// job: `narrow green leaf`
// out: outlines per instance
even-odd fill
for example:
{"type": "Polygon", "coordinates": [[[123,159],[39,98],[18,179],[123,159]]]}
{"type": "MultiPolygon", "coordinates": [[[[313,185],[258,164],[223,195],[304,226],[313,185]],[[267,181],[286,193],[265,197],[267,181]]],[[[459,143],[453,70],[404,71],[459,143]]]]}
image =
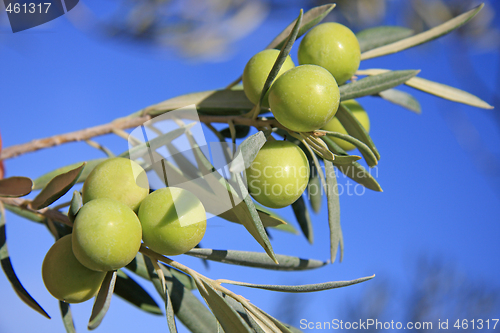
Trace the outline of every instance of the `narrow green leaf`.
{"type": "Polygon", "coordinates": [[[29,194],[32,190],[33,183],[31,179],[26,177],[21,177],[15,176],[17,177],[11,177],[3,179],[0,179],[0,197],[21,197],[29,194]]]}
{"type": "Polygon", "coordinates": [[[31,296],[26,290],[21,283],[18,278],[13,268],[8,251],[6,233],[6,227],[5,212],[3,203],[0,200],[0,260],[2,268],[17,295],[29,306],[44,316],[50,319],[50,317],[45,311],[31,296]]]}
{"type": "Polygon", "coordinates": [[[72,200],[71,200],[68,212],[68,216],[69,220],[73,223],[76,216],[79,210],[83,205],[83,200],[81,195],[79,191],[74,191],[73,194],[72,200]]]}
{"type": "Polygon", "coordinates": [[[374,161],[373,157],[364,150],[364,155],[362,150],[360,150],[365,158],[367,164],[371,167],[376,165],[378,160],[380,160],[380,155],[368,133],[362,125],[348,108],[341,103],[337,112],[336,116],[347,132],[348,134],[366,144],[373,153],[376,159],[374,161]]]}
{"type": "Polygon", "coordinates": [[[260,217],[264,227],[271,227],[274,229],[283,231],[295,234],[298,234],[298,231],[280,215],[273,211],[261,205],[254,201],[255,206],[260,217]]]}
{"type": "Polygon", "coordinates": [[[326,265],[327,263],[319,260],[311,259],[306,259],[285,255],[281,255],[277,254],[276,257],[279,261],[279,265],[275,264],[265,253],[230,250],[216,250],[204,248],[195,248],[185,253],[188,255],[209,260],[230,264],[274,270],[283,271],[294,271],[315,269],[326,265]]]}
{"type": "Polygon", "coordinates": [[[114,290],[114,293],[121,298],[144,311],[148,312],[155,315],[160,315],[164,314],[156,302],[142,286],[124,272],[121,270],[117,270],[117,277],[114,290]]]}
{"type": "Polygon", "coordinates": [[[483,8],[484,4],[481,4],[473,9],[454,18],[438,26],[418,34],[393,43],[370,50],[361,54],[361,60],[364,60],[394,53],[428,42],[446,34],[463,25],[471,19],[483,8]]]}
{"type": "Polygon", "coordinates": [[[166,316],[169,329],[170,333],[177,333],[177,329],[174,312],[172,302],[170,297],[168,288],[166,288],[165,291],[165,300],[166,316]]]}
{"type": "Polygon", "coordinates": [[[327,194],[326,192],[328,207],[328,219],[330,234],[331,263],[335,262],[339,245],[340,247],[340,262],[342,262],[343,256],[343,251],[342,232],[340,222],[340,209],[339,196],[335,171],[332,162],[324,160],[326,180],[327,184],[327,194]]]}
{"type": "Polygon", "coordinates": [[[406,92],[400,90],[394,89],[388,89],[377,94],[382,98],[397,105],[401,106],[409,110],[417,113],[421,113],[421,108],[420,104],[413,96],[406,92]]]}
{"type": "Polygon", "coordinates": [[[361,159],[361,157],[356,155],[349,155],[338,146],[332,139],[327,136],[322,136],[321,139],[326,143],[330,150],[334,153],[335,157],[335,158],[332,162],[336,165],[349,165],[361,159]],[[338,149],[332,149],[332,145],[338,147],[338,149]]]}
{"type": "Polygon", "coordinates": [[[184,153],[181,152],[172,144],[168,142],[165,146],[169,153],[172,158],[185,175],[186,175],[191,179],[196,179],[202,176],[202,174],[198,168],[186,157],[184,153]]]}
{"type": "Polygon", "coordinates": [[[273,285],[255,284],[235,281],[225,280],[218,280],[218,282],[225,283],[253,288],[282,292],[299,293],[314,292],[327,290],[344,287],[364,282],[371,279],[375,277],[375,275],[372,276],[360,278],[354,280],[346,281],[334,281],[322,283],[315,284],[299,285],[273,285]]]}
{"type": "MultiPolygon", "coordinates": [[[[249,134],[250,128],[249,126],[245,125],[235,125],[236,135],[235,137],[238,139],[244,138],[249,134]]],[[[222,130],[221,129],[220,134],[226,138],[231,138],[231,134],[229,128],[226,128],[222,130]]]]}
{"type": "Polygon", "coordinates": [[[307,189],[307,195],[311,206],[313,210],[316,214],[320,212],[322,203],[322,194],[320,181],[318,176],[316,175],[310,179],[307,189]]]}
{"type": "MultiPolygon", "coordinates": [[[[367,170],[360,164],[354,161],[350,164],[338,164],[334,161],[335,166],[344,174],[356,182],[364,186],[369,189],[376,191],[382,192],[382,188],[368,170],[367,170]]],[[[340,156],[344,155],[348,156],[346,152],[339,146],[329,138],[325,136],[326,137],[321,137],[329,147],[329,148],[340,156]]]]}
{"type": "Polygon", "coordinates": [[[241,216],[241,222],[249,232],[257,241],[261,245],[272,260],[276,263],[278,263],[273,250],[267,234],[261,221],[258,213],[253,202],[241,177],[240,173],[234,173],[235,177],[241,192],[244,199],[245,206],[249,209],[243,210],[244,216],[241,216]]]}
{"type": "Polygon", "coordinates": [[[225,332],[238,333],[252,333],[252,332],[248,325],[236,312],[209,284],[202,280],[201,281],[197,281],[198,289],[200,293],[210,307],[212,311],[223,328],[225,332]]]}
{"type": "Polygon", "coordinates": [[[117,277],[117,270],[108,272],[107,273],[100,289],[95,299],[95,301],[89,321],[88,325],[88,329],[92,330],[98,327],[102,321],[109,308],[117,277]]]}
{"type": "Polygon", "coordinates": [[[281,48],[280,52],[269,74],[264,84],[263,89],[261,93],[259,103],[258,105],[262,105],[262,102],[272,83],[276,78],[292,47],[297,37],[302,20],[303,16],[303,10],[301,9],[298,17],[295,22],[295,24],[292,29],[286,40],[281,48]]]}
{"type": "MultiPolygon", "coordinates": [[[[212,314],[194,294],[189,290],[193,288],[185,288],[189,283],[183,276],[187,277],[186,275],[177,271],[172,268],[161,265],[166,279],[167,288],[169,290],[174,312],[178,319],[193,333],[218,333],[217,329],[216,320],[212,314]]],[[[145,257],[139,252],[136,257],[126,268],[132,271],[148,281],[150,280],[147,268],[145,262],[145,257]]],[[[160,295],[165,298],[165,293],[160,295]]],[[[194,281],[192,286],[196,288],[194,281]]]]}
{"type": "Polygon", "coordinates": [[[365,159],[367,164],[371,167],[372,167],[378,164],[377,158],[373,152],[368,145],[367,145],[361,141],[347,134],[344,134],[336,132],[325,131],[327,134],[327,136],[334,137],[341,139],[352,144],[359,149],[359,150],[365,159]]]}
{"type": "Polygon", "coordinates": [[[155,116],[190,105],[195,105],[199,113],[213,115],[241,115],[253,109],[254,105],[246,96],[243,90],[212,90],[182,95],[147,107],[127,117],[130,118],[147,115],[155,116]]]}
{"type": "MultiPolygon", "coordinates": [[[[293,204],[292,202],[292,207],[294,214],[301,229],[303,234],[311,245],[312,243],[313,245],[314,239],[313,229],[308,209],[302,196],[300,196],[293,204]]],[[[321,189],[317,189],[320,191],[321,193],[321,189]]]]}
{"type": "Polygon", "coordinates": [[[413,35],[413,30],[405,27],[395,26],[379,26],[377,27],[371,28],[360,31],[356,34],[360,47],[362,53],[372,49],[386,45],[400,40],[413,35]]]}
{"type": "Polygon", "coordinates": [[[45,223],[46,219],[44,216],[36,212],[21,208],[21,207],[4,203],[6,209],[11,212],[26,219],[39,223],[45,223]]]}
{"type": "Polygon", "coordinates": [[[81,174],[85,166],[86,162],[83,162],[80,166],[74,169],[62,174],[60,174],[49,181],[49,182],[35,198],[31,203],[31,207],[36,210],[46,207],[50,205],[69,191],[77,181],[81,174]]]}
{"type": "Polygon", "coordinates": [[[76,333],[75,325],[74,325],[70,304],[67,303],[62,301],[59,301],[59,303],[62,319],[67,333],[76,333]]]}
{"type": "MultiPolygon", "coordinates": [[[[406,85],[433,95],[452,101],[485,109],[492,109],[493,107],[478,97],[467,92],[450,86],[425,79],[418,77],[414,77],[405,82],[406,85]]],[[[382,69],[370,69],[366,70],[360,70],[355,73],[359,75],[378,75],[388,73],[390,70],[382,69]]]]}
{"type": "MultiPolygon", "coordinates": [[[[344,101],[369,95],[373,95],[385,90],[392,88],[404,83],[419,73],[419,70],[400,70],[396,71],[392,71],[377,75],[363,78],[357,81],[346,84],[339,87],[341,101],[344,101]]],[[[356,73],[362,73],[360,70],[356,73]]]]}
{"type": "Polygon", "coordinates": [[[263,132],[261,130],[255,134],[249,137],[242,142],[239,146],[236,152],[233,160],[230,167],[230,172],[237,173],[242,172],[249,167],[257,155],[261,148],[266,142],[266,138],[263,132]]]}
{"type": "MultiPolygon", "coordinates": [[[[83,162],[78,162],[52,171],[43,175],[38,178],[34,180],[33,190],[43,189],[52,179],[61,174],[66,173],[82,165],[83,162]]],[[[87,161],[85,166],[77,182],[78,183],[84,182],[88,175],[96,166],[107,158],[98,158],[100,159],[95,159],[87,161]]]]}
{"type": "MultiPolygon", "coordinates": [[[[311,9],[304,14],[302,19],[302,23],[298,32],[297,37],[298,38],[305,34],[308,30],[314,26],[319,23],[335,8],[336,4],[326,4],[324,5],[318,6],[311,9]]],[[[297,20],[295,20],[286,27],[265,49],[281,49],[286,39],[290,34],[292,30],[295,25],[297,20]]]]}

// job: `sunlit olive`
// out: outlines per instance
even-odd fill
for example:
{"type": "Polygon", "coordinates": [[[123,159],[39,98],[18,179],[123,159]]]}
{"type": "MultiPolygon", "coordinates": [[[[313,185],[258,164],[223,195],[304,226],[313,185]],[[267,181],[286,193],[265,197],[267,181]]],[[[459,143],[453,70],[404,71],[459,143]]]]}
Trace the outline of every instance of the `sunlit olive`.
{"type": "MultiPolygon", "coordinates": [[[[243,74],[243,85],[245,94],[249,100],[256,104],[258,103],[266,80],[273,66],[279,55],[280,51],[275,49],[267,49],[256,54],[250,59],[245,67],[243,74]]],[[[289,55],[287,56],[277,76],[278,77],[288,70],[295,66],[289,55]]],[[[268,106],[268,92],[264,98],[262,105],[264,106],[268,106]]]]}
{"type": "Polygon", "coordinates": [[[144,244],[154,251],[166,255],[176,255],[184,253],[190,250],[200,242],[204,235],[206,228],[206,213],[203,205],[197,197],[192,193],[184,189],[173,187],[167,187],[155,191],[147,196],[143,201],[139,210],[138,215],[142,225],[144,244]]]}
{"type": "Polygon", "coordinates": [[[331,22],[318,24],[306,34],[300,44],[298,52],[299,64],[313,64],[321,66],[327,69],[335,78],[339,85],[350,79],[354,73],[358,70],[360,62],[360,49],[358,41],[354,33],[348,28],[342,24],[331,22]]]}
{"type": "Polygon", "coordinates": [[[319,66],[313,65],[302,65],[289,70],[279,77],[271,87],[269,95],[269,102],[272,112],[278,121],[283,125],[293,131],[302,132],[307,132],[319,129],[332,119],[338,108],[340,97],[338,86],[333,76],[325,69],[319,66]]]}
{"type": "Polygon", "coordinates": [[[73,230],[73,251],[77,259],[85,266],[90,269],[98,271],[110,271],[123,267],[132,261],[135,257],[141,245],[142,230],[140,222],[137,216],[129,207],[122,203],[113,199],[105,198],[99,198],[86,203],[79,211],[75,219],[73,230]]]}
{"type": "Polygon", "coordinates": [[[149,192],[149,185],[146,173],[142,167],[136,162],[126,158],[111,158],[102,162],[94,168],[85,181],[82,190],[83,203],[86,203],[94,199],[101,198],[109,198],[117,200],[125,204],[136,212],[142,200],[146,197],[149,192]]]}
{"type": "Polygon", "coordinates": [[[68,303],[76,303],[83,302],[93,297],[98,292],[106,273],[91,270],[81,264],[76,258],[72,250],[72,235],[66,235],[53,244],[46,255],[42,265],[42,278],[47,289],[55,298],[68,303]]]}
{"type": "MultiPolygon", "coordinates": [[[[346,106],[353,114],[367,132],[369,132],[370,128],[370,121],[367,112],[363,108],[357,101],[353,100],[349,100],[341,103],[346,106]]],[[[329,131],[336,132],[343,134],[348,134],[344,127],[335,116],[330,122],[325,125],[322,129],[329,131]]],[[[331,139],[347,152],[356,148],[354,145],[344,140],[339,138],[331,137],[331,139]]]]}
{"type": "Polygon", "coordinates": [[[290,205],[294,202],[301,196],[307,185],[309,180],[310,167],[305,153],[295,144],[287,141],[279,141],[273,140],[265,143],[250,166],[246,170],[246,174],[249,192],[256,201],[265,206],[272,208],[282,208],[290,205]]]}

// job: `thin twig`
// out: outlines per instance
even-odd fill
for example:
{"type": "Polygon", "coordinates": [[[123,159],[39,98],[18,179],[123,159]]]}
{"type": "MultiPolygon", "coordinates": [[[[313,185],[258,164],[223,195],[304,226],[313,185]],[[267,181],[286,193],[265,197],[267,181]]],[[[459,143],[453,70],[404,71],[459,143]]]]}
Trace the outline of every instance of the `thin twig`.
{"type": "MultiPolygon", "coordinates": [[[[0,160],[5,160],[38,150],[52,147],[66,143],[87,140],[99,136],[138,126],[151,119],[150,115],[134,118],[124,118],[102,125],[67,133],[41,139],[37,139],[27,143],[12,146],[4,148],[0,154],[0,160]]],[[[258,127],[267,126],[284,128],[276,119],[252,119],[241,116],[225,116],[199,115],[200,121],[204,123],[227,123],[231,121],[236,124],[258,127]]]]}

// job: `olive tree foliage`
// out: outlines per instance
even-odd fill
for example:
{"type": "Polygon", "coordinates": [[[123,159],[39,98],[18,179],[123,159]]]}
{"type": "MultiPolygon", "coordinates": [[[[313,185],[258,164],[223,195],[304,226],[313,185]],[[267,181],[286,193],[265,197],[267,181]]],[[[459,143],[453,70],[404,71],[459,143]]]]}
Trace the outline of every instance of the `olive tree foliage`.
{"type": "MultiPolygon", "coordinates": [[[[344,248],[340,216],[340,210],[335,170],[342,172],[359,184],[373,191],[381,191],[382,187],[370,174],[369,169],[377,165],[381,155],[371,137],[345,104],[340,106],[337,116],[348,134],[318,130],[300,133],[287,129],[274,118],[269,108],[252,104],[238,85],[240,76],[224,89],[185,94],[144,108],[135,113],[98,126],[4,148],[0,156],[4,160],[69,142],[84,140],[110,157],[116,154],[90,139],[103,135],[117,135],[131,141],[126,130],[140,126],[153,119],[188,105],[194,105],[200,122],[223,142],[236,142],[236,138],[244,139],[237,148],[236,156],[242,156],[245,163],[232,162],[227,175],[217,174],[212,190],[229,193],[239,203],[227,211],[217,214],[222,219],[242,225],[262,247],[262,252],[195,248],[185,255],[235,265],[292,272],[309,269],[319,269],[328,262],[275,253],[266,229],[293,230],[292,225],[276,214],[255,203],[245,190],[243,172],[270,136],[281,136],[300,145],[308,157],[312,171],[310,181],[322,187],[321,195],[309,196],[312,208],[327,210],[330,233],[330,263],[343,258],[344,248]],[[355,145],[363,156],[348,154],[330,138],[339,136],[355,145]],[[222,123],[228,126],[219,131],[212,125],[222,123]],[[322,195],[327,196],[327,207],[321,207],[322,195]],[[249,136],[249,127],[256,127],[257,133],[249,136]],[[357,162],[363,158],[368,168],[357,162]]],[[[108,272],[96,297],[88,326],[89,330],[98,327],[108,310],[112,296],[117,295],[142,310],[154,314],[165,313],[170,332],[177,332],[175,321],[179,320],[194,333],[218,332],[221,328],[226,332],[296,332],[300,330],[280,321],[225,285],[234,285],[267,290],[271,292],[302,293],[340,288],[370,280],[375,276],[362,277],[351,281],[327,281],[315,284],[297,285],[273,285],[209,278],[178,261],[155,252],[142,245],[134,260],[124,268],[108,272]],[[165,302],[161,306],[132,278],[135,274],[152,283],[165,302]],[[196,297],[198,292],[206,304],[196,297]]],[[[420,33],[399,26],[370,28],[356,33],[361,49],[362,68],[346,83],[339,87],[341,102],[366,96],[375,96],[418,113],[422,107],[412,95],[396,88],[402,84],[450,101],[488,109],[493,107],[470,93],[421,77],[415,69],[400,70],[364,68],[363,60],[385,56],[411,48],[443,36],[468,22],[482,9],[480,5],[420,33]]],[[[19,175],[0,180],[0,257],[3,270],[17,293],[26,304],[44,316],[50,317],[23,286],[12,266],[7,246],[5,210],[44,226],[57,239],[71,233],[74,219],[82,205],[81,193],[74,191],[72,201],[62,202],[62,198],[75,184],[84,182],[91,170],[104,159],[95,159],[59,168],[34,180],[19,175]],[[33,200],[22,198],[33,191],[39,191],[33,200]]],[[[189,179],[188,172],[218,172],[183,123],[179,122],[177,129],[164,133],[147,142],[133,142],[133,147],[117,156],[134,159],[135,153],[152,148],[168,147],[173,139],[182,136],[187,138],[196,158],[196,164],[178,154],[180,169],[171,168],[177,177],[189,179]]],[[[297,39],[335,10],[335,4],[325,4],[301,13],[267,46],[281,51],[268,77],[261,95],[262,100],[297,39]]],[[[292,206],[303,235],[310,241],[314,233],[304,197],[300,197],[292,206]]],[[[61,314],[66,328],[70,333],[74,330],[69,303],[60,302],[61,314]]]]}

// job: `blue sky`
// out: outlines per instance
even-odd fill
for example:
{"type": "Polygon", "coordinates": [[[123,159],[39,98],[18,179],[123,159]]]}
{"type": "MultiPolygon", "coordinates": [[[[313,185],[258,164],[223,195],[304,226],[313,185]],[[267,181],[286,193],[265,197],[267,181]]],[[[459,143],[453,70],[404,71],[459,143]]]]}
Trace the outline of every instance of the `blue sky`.
{"type": "MultiPolygon", "coordinates": [[[[352,279],[375,274],[377,279],[389,279],[404,288],[411,288],[408,282],[417,259],[422,255],[437,257],[454,264],[474,280],[489,281],[499,274],[500,198],[498,171],[488,177],[476,161],[477,152],[464,149],[456,134],[464,119],[478,131],[465,136],[477,135],[481,147],[487,147],[498,164],[500,133],[492,115],[499,110],[483,110],[457,104],[405,88],[421,101],[422,114],[418,115],[373,97],[359,99],[371,118],[371,135],[381,154],[377,178],[385,192],[341,196],[341,216],[345,245],[344,261],[312,271],[295,273],[267,271],[213,263],[206,272],[198,259],[185,256],[178,257],[179,261],[211,277],[274,284],[300,284],[352,279]]],[[[45,26],[14,34],[4,25],[0,32],[0,58],[2,62],[0,85],[0,126],[4,147],[40,138],[102,124],[168,98],[191,92],[215,89],[226,85],[241,73],[247,60],[266,45],[296,14],[291,12],[288,17],[271,20],[235,46],[225,61],[201,63],[89,36],[78,30],[62,17],[45,26]]],[[[7,218],[8,242],[13,264],[23,285],[54,319],[48,320],[28,308],[12,290],[6,277],[1,273],[0,332],[60,332],[64,330],[59,315],[58,304],[44,288],[40,272],[42,259],[54,240],[44,228],[8,213],[7,218]]],[[[487,91],[474,91],[477,85],[459,79],[450,65],[457,52],[466,52],[478,74],[492,91],[498,78],[498,52],[475,51],[471,43],[465,50],[457,48],[452,35],[439,41],[387,57],[362,62],[360,68],[421,69],[421,77],[469,90],[492,104],[492,98],[487,91]]],[[[57,148],[39,151],[6,161],[7,176],[20,175],[35,178],[58,167],[83,160],[102,157],[102,153],[83,143],[72,143],[57,148]]],[[[295,298],[302,309],[299,319],[290,323],[299,327],[299,320],[322,321],[338,318],[346,301],[357,297],[371,281],[362,285],[311,294],[302,294],[295,298]]],[[[313,216],[315,244],[310,246],[303,237],[275,231],[272,242],[276,253],[325,260],[329,257],[326,206],[325,201],[321,213],[313,216]]],[[[165,318],[144,314],[118,298],[114,298],[109,311],[98,332],[166,328],[165,318]]],[[[210,219],[203,246],[210,248],[260,251],[259,246],[243,228],[218,219],[210,219]]],[[[268,312],[276,313],[283,295],[272,292],[230,287],[268,312]]],[[[91,312],[92,302],[72,306],[78,331],[84,332],[91,312]]],[[[95,139],[117,153],[127,150],[127,141],[109,136],[95,139]]],[[[290,207],[278,211],[298,228],[290,207]]],[[[296,45],[291,51],[296,64],[296,45]]],[[[6,23],[6,14],[1,12],[2,22],[6,23]]]]}

